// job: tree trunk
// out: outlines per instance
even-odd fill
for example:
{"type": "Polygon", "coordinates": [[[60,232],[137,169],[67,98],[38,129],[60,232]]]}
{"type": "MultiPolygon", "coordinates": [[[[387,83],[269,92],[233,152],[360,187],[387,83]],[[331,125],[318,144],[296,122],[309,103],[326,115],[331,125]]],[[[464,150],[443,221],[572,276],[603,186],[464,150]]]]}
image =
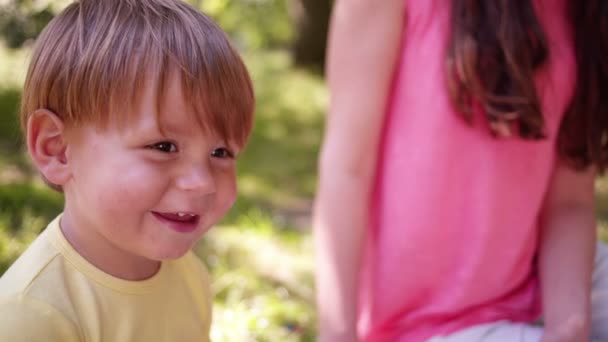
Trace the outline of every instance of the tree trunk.
{"type": "Polygon", "coordinates": [[[297,32],[295,41],[292,52],[295,63],[300,66],[310,66],[323,68],[325,60],[327,38],[331,8],[330,0],[292,0],[292,11],[296,24],[297,32]]]}

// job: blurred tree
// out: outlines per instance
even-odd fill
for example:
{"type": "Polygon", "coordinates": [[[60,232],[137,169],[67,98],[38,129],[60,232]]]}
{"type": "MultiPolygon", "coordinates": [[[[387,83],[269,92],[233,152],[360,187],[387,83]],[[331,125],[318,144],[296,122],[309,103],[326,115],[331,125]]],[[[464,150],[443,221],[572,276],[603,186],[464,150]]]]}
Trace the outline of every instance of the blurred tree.
{"type": "Polygon", "coordinates": [[[303,66],[318,66],[322,68],[324,65],[330,14],[333,1],[327,0],[291,0],[293,9],[292,11],[297,27],[297,33],[293,48],[293,53],[295,64],[303,66]]]}
{"type": "Polygon", "coordinates": [[[27,41],[36,37],[44,27],[52,18],[54,14],[49,3],[43,4],[39,1],[31,0],[9,0],[7,1],[0,1],[0,35],[9,47],[14,48],[20,47],[27,41]]]}
{"type": "MultiPolygon", "coordinates": [[[[200,0],[202,10],[213,17],[223,29],[229,33],[240,49],[265,49],[289,46],[294,36],[293,24],[288,13],[287,0],[200,0]]],[[[190,0],[194,3],[198,0],[190,0]]]]}
{"type": "Polygon", "coordinates": [[[249,48],[259,48],[290,47],[296,65],[303,66],[323,67],[324,63],[329,21],[333,0],[190,0],[194,2],[200,2],[204,11],[212,15],[224,29],[228,31],[237,42],[249,48]]]}
{"type": "MultiPolygon", "coordinates": [[[[324,63],[329,19],[333,0],[187,0],[215,18],[223,29],[231,35],[240,48],[253,49],[263,49],[281,47],[290,47],[296,65],[322,67],[324,63]]],[[[36,37],[57,11],[71,1],[65,0],[0,0],[0,36],[9,47],[16,48],[21,46],[27,41],[36,37]]]]}

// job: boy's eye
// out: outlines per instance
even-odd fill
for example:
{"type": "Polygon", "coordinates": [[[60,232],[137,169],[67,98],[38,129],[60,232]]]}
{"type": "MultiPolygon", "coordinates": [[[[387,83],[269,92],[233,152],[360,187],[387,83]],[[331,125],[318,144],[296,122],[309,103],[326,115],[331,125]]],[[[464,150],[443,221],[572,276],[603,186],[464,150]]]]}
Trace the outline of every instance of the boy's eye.
{"type": "Polygon", "coordinates": [[[177,147],[174,143],[165,141],[166,142],[161,142],[153,144],[148,146],[148,148],[154,149],[165,153],[172,153],[177,152],[177,147]]]}
{"type": "Polygon", "coordinates": [[[211,154],[213,157],[220,158],[233,158],[233,153],[227,149],[225,148],[217,148],[213,150],[211,154]]]}

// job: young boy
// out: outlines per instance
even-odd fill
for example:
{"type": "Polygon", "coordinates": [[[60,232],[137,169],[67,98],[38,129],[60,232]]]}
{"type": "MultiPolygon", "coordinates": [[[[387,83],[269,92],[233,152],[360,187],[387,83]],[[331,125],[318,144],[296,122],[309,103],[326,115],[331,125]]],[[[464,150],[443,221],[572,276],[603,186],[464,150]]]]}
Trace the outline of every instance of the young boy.
{"type": "Polygon", "coordinates": [[[52,21],[38,39],[23,92],[21,118],[31,158],[47,183],[65,194],[65,209],[0,279],[0,341],[208,341],[211,318],[211,295],[206,269],[190,250],[203,234],[225,214],[236,198],[235,158],[246,142],[251,129],[254,103],[252,87],[246,68],[222,31],[209,18],[179,0],[82,0],[72,4],[52,21]]]}

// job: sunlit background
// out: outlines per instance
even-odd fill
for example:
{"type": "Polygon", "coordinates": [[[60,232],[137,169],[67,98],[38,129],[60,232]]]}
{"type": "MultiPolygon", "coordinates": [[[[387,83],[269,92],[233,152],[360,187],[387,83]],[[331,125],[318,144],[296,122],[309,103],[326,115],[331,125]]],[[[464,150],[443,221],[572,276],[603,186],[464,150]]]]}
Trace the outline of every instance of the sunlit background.
{"type": "MultiPolygon", "coordinates": [[[[310,209],[316,181],[316,160],[322,133],[323,118],[329,97],[322,78],[328,19],[332,0],[192,0],[190,2],[212,16],[228,32],[245,59],[255,83],[257,102],[256,122],[251,142],[239,162],[240,197],[230,214],[204,238],[196,250],[212,272],[215,296],[213,341],[312,341],[315,337],[315,314],[313,298],[313,266],[310,230],[310,209]]],[[[0,275],[62,208],[62,198],[41,183],[24,152],[16,118],[16,111],[31,45],[41,28],[70,1],[64,0],[0,0],[0,152],[0,275]]],[[[608,182],[598,181],[598,211],[603,238],[608,238],[608,182]]]]}

